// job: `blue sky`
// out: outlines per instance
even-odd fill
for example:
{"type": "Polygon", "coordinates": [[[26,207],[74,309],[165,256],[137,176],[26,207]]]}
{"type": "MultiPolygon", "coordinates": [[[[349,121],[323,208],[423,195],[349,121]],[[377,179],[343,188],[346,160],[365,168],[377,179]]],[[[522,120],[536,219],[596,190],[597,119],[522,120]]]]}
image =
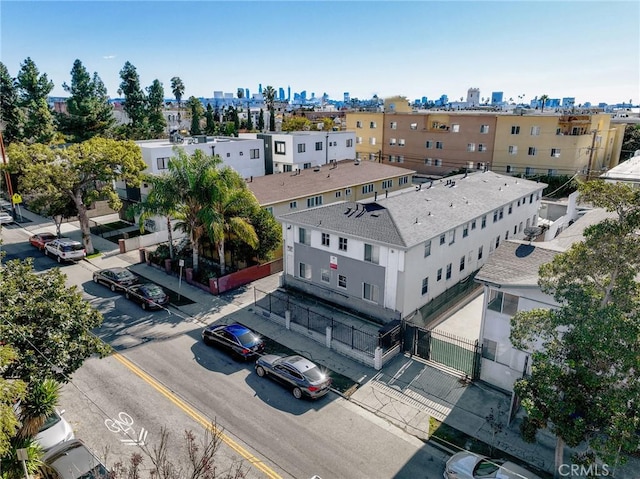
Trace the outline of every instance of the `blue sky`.
{"type": "Polygon", "coordinates": [[[479,88],[481,98],[502,90],[506,99],[525,94],[525,100],[545,94],[552,98],[575,97],[577,103],[640,101],[640,2],[634,1],[440,1],[318,1],[241,1],[227,2],[203,1],[4,1],[0,2],[0,58],[15,78],[23,61],[29,56],[56,85],[51,95],[64,96],[62,84],[69,81],[73,62],[79,58],[91,73],[98,72],[112,97],[116,97],[122,67],[127,60],[136,67],[144,88],[157,79],[163,83],[166,97],[171,98],[170,79],[178,75],[185,83],[185,96],[212,97],[215,90],[235,93],[240,86],[257,94],[259,83],[320,95],[326,92],[332,99],[342,99],[345,90],[355,97],[404,95],[410,99],[447,95],[451,101],[465,96],[469,87],[479,88]]]}

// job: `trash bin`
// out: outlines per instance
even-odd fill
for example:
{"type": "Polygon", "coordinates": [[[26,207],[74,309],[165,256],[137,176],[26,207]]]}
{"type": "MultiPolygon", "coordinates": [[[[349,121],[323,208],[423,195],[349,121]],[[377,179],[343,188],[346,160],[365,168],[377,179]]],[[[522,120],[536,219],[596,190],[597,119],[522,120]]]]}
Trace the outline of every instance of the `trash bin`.
{"type": "Polygon", "coordinates": [[[141,263],[146,263],[146,252],[145,248],[139,248],[140,262],[141,263]]]}

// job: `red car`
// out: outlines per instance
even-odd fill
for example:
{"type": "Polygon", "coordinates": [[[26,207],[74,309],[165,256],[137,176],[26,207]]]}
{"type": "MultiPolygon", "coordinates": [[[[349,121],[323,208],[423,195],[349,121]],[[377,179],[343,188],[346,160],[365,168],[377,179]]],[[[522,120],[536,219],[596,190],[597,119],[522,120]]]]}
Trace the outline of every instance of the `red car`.
{"type": "Polygon", "coordinates": [[[37,248],[42,251],[46,243],[50,242],[58,238],[55,234],[47,232],[42,232],[34,235],[30,237],[29,241],[31,245],[37,248]]]}

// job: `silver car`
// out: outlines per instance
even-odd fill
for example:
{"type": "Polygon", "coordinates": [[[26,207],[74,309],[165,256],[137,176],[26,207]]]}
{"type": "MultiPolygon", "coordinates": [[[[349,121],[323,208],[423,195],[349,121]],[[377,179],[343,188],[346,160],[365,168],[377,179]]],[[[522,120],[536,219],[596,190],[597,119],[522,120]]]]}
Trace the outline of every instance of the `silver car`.
{"type": "Polygon", "coordinates": [[[45,244],[44,249],[44,255],[56,257],[58,263],[65,261],[78,261],[86,257],[86,251],[82,243],[64,238],[66,239],[56,239],[45,244]]]}
{"type": "Polygon", "coordinates": [[[494,459],[490,459],[470,452],[460,452],[453,455],[446,463],[444,475],[444,479],[540,479],[540,477],[511,462],[494,459]]]}
{"type": "Polygon", "coordinates": [[[284,357],[276,355],[266,355],[259,358],[256,362],[255,368],[258,376],[263,377],[268,376],[285,385],[291,388],[293,394],[296,399],[300,399],[303,395],[313,399],[323,396],[329,392],[332,379],[316,365],[312,362],[302,356],[296,355],[284,357]]]}
{"type": "Polygon", "coordinates": [[[44,457],[44,461],[56,474],[48,474],[49,477],[55,477],[58,479],[103,479],[109,477],[109,471],[96,455],[81,440],[75,439],[61,444],[47,452],[44,457]]]}
{"type": "Polygon", "coordinates": [[[62,417],[64,411],[59,411],[55,410],[45,421],[35,438],[35,441],[46,451],[60,444],[71,440],[75,438],[73,430],[69,423],[62,417]]]}

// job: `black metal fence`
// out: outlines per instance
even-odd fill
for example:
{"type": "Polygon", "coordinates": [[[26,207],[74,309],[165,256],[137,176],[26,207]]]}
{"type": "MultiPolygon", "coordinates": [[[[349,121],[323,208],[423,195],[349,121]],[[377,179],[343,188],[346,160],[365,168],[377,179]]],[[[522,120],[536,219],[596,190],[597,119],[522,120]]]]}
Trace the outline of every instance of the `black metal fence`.
{"type": "Polygon", "coordinates": [[[372,357],[375,353],[375,349],[379,346],[385,351],[400,343],[400,324],[389,330],[381,330],[376,333],[359,328],[354,324],[349,324],[338,319],[330,317],[294,301],[285,292],[275,291],[267,293],[254,288],[254,304],[276,316],[285,317],[285,311],[290,311],[290,321],[307,329],[324,335],[327,327],[331,327],[333,340],[337,341],[355,350],[360,351],[372,357]]]}

